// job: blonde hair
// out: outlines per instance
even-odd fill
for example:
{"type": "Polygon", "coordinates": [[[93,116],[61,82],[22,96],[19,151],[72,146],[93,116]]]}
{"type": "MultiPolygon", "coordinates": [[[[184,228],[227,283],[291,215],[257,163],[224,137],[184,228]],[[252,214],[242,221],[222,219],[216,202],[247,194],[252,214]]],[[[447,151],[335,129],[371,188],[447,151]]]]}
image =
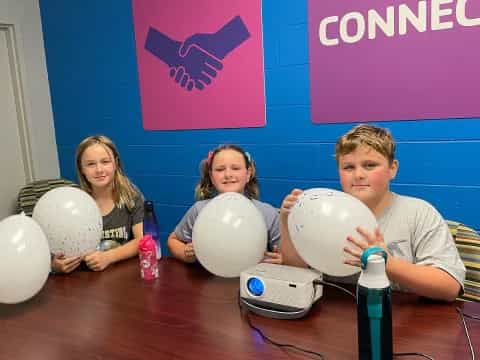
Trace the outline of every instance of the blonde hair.
{"type": "Polygon", "coordinates": [[[113,155],[113,160],[116,166],[112,187],[112,195],[115,205],[121,208],[125,206],[131,211],[135,205],[135,199],[139,196],[138,192],[125,174],[119,155],[119,153],[113,141],[104,135],[97,135],[93,136],[90,136],[81,141],[76,150],[76,168],[81,188],[88,193],[93,196],[93,191],[91,185],[82,172],[82,166],[81,161],[83,154],[88,147],[95,145],[102,145],[107,151],[113,155]]]}
{"type": "Polygon", "coordinates": [[[225,144],[217,147],[217,148],[210,152],[207,158],[201,160],[200,165],[200,175],[201,177],[199,182],[195,188],[195,196],[196,200],[202,200],[214,197],[218,193],[211,180],[210,175],[214,158],[217,154],[224,150],[235,150],[243,156],[247,170],[251,168],[251,175],[249,180],[244,189],[244,195],[251,199],[258,199],[260,194],[258,182],[256,175],[256,170],[255,163],[251,158],[249,154],[244,151],[241,147],[231,144],[225,144]]]}
{"type": "Polygon", "coordinates": [[[396,144],[390,132],[386,129],[372,125],[359,124],[338,139],[336,144],[335,155],[338,164],[338,162],[340,157],[351,153],[361,146],[368,146],[384,156],[388,160],[390,165],[392,164],[395,159],[395,154],[396,144]]]}

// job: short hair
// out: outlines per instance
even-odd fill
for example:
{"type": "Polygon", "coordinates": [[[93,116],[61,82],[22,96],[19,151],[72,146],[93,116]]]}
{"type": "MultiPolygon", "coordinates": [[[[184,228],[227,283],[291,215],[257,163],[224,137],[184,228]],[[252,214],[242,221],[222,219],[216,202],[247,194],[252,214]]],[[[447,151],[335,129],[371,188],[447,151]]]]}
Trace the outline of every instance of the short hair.
{"type": "Polygon", "coordinates": [[[372,125],[363,124],[359,124],[343,135],[336,141],[335,156],[338,163],[340,157],[351,153],[361,146],[368,146],[384,156],[389,162],[391,165],[395,159],[396,144],[394,139],[391,134],[387,129],[372,125]]]}
{"type": "Polygon", "coordinates": [[[96,145],[100,145],[102,146],[113,155],[112,161],[114,161],[116,168],[113,181],[113,199],[116,206],[121,207],[125,206],[130,210],[134,208],[135,204],[135,199],[139,196],[139,192],[138,192],[125,174],[118,150],[112,140],[106,136],[102,135],[93,135],[95,136],[90,136],[81,141],[76,150],[76,168],[81,188],[91,195],[93,191],[91,185],[86,178],[81,169],[82,169],[81,159],[86,149],[91,146],[96,145]]]}
{"type": "Polygon", "coordinates": [[[235,150],[243,156],[247,170],[251,168],[251,175],[249,180],[245,187],[244,195],[251,199],[258,199],[260,194],[258,182],[256,174],[256,168],[255,163],[248,153],[246,152],[239,146],[231,144],[223,144],[211,151],[207,157],[201,160],[200,165],[200,179],[195,189],[195,196],[196,200],[202,200],[214,197],[218,192],[211,181],[210,174],[214,157],[223,150],[235,150]]]}

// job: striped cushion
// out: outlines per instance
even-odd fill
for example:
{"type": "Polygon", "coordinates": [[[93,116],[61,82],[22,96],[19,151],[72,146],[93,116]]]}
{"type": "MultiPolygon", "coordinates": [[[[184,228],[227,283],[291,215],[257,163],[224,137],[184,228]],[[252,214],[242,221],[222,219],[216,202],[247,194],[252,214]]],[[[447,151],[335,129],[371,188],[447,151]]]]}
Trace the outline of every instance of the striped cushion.
{"type": "Polygon", "coordinates": [[[468,300],[480,301],[480,235],[473,229],[458,222],[446,220],[455,241],[458,250],[467,270],[466,275],[466,279],[464,285],[465,292],[459,299],[468,300]]]}
{"type": "Polygon", "coordinates": [[[65,179],[49,179],[47,180],[41,180],[32,182],[24,186],[20,191],[18,195],[17,202],[17,212],[19,213],[24,212],[27,216],[32,216],[33,209],[35,205],[41,196],[48,191],[54,188],[64,186],[68,186],[79,187],[78,185],[69,180],[65,179]]]}

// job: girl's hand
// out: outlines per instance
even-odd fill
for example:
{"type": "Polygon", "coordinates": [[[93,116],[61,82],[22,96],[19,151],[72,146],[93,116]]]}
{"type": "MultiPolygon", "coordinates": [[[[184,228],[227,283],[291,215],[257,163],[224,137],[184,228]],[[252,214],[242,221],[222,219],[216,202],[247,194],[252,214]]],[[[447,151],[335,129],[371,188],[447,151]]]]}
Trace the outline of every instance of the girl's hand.
{"type": "Polygon", "coordinates": [[[360,266],[360,258],[364,250],[372,246],[379,246],[383,248],[389,256],[383,235],[378,227],[377,227],[372,234],[361,227],[357,227],[356,230],[361,235],[363,239],[356,238],[350,235],[347,238],[347,240],[350,244],[344,248],[344,252],[354,257],[351,259],[346,259],[343,263],[355,266],[360,266]]]}
{"type": "Polygon", "coordinates": [[[184,261],[188,263],[192,263],[196,261],[196,258],[193,246],[193,243],[189,242],[191,243],[187,243],[184,248],[184,261]]]}
{"type": "Polygon", "coordinates": [[[291,193],[286,196],[283,201],[280,210],[280,216],[286,218],[289,214],[291,209],[297,200],[299,196],[299,195],[303,193],[303,191],[299,189],[293,189],[291,193]]]}
{"type": "Polygon", "coordinates": [[[51,265],[53,271],[59,273],[69,273],[73,271],[80,265],[81,261],[81,257],[79,256],[66,258],[65,255],[60,253],[61,254],[55,254],[52,260],[51,265]]]}
{"type": "Polygon", "coordinates": [[[273,250],[274,251],[270,252],[266,251],[264,255],[264,260],[263,258],[262,262],[276,264],[282,264],[283,262],[283,258],[281,253],[280,253],[277,245],[274,245],[273,250]]]}
{"type": "Polygon", "coordinates": [[[84,259],[88,267],[92,270],[97,271],[101,271],[103,270],[110,265],[111,261],[109,256],[108,251],[103,252],[101,251],[96,251],[87,255],[86,255],[84,259]]]}

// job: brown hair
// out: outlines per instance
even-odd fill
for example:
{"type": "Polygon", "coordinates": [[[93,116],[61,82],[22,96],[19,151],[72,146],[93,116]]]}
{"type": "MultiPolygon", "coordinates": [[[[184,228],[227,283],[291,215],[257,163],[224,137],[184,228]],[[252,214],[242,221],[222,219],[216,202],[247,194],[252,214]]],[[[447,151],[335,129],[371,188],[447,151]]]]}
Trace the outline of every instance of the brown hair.
{"type": "Polygon", "coordinates": [[[81,188],[92,196],[92,187],[81,170],[82,166],[81,159],[85,150],[92,145],[100,145],[113,155],[113,161],[115,162],[116,168],[114,175],[112,190],[112,194],[115,205],[121,208],[121,207],[126,206],[129,210],[133,209],[138,192],[125,174],[120,158],[118,150],[112,140],[103,135],[97,135],[93,136],[90,136],[81,141],[76,150],[76,168],[81,188]]]}
{"type": "Polygon", "coordinates": [[[251,159],[250,155],[237,145],[229,144],[226,144],[220,145],[217,148],[210,152],[207,158],[201,160],[200,165],[200,180],[195,189],[195,198],[198,200],[210,199],[216,195],[217,191],[212,182],[211,181],[210,174],[214,157],[220,152],[224,150],[233,150],[238,152],[243,155],[243,156],[247,170],[251,168],[251,175],[249,180],[245,187],[244,194],[249,198],[258,199],[260,194],[258,182],[256,175],[256,171],[255,162],[251,159]]]}
{"type": "Polygon", "coordinates": [[[346,155],[356,150],[360,146],[365,145],[370,147],[382,155],[388,160],[390,165],[392,164],[395,159],[395,154],[396,144],[390,132],[386,129],[372,125],[359,124],[338,139],[336,144],[335,155],[338,164],[340,156],[346,155]]]}

